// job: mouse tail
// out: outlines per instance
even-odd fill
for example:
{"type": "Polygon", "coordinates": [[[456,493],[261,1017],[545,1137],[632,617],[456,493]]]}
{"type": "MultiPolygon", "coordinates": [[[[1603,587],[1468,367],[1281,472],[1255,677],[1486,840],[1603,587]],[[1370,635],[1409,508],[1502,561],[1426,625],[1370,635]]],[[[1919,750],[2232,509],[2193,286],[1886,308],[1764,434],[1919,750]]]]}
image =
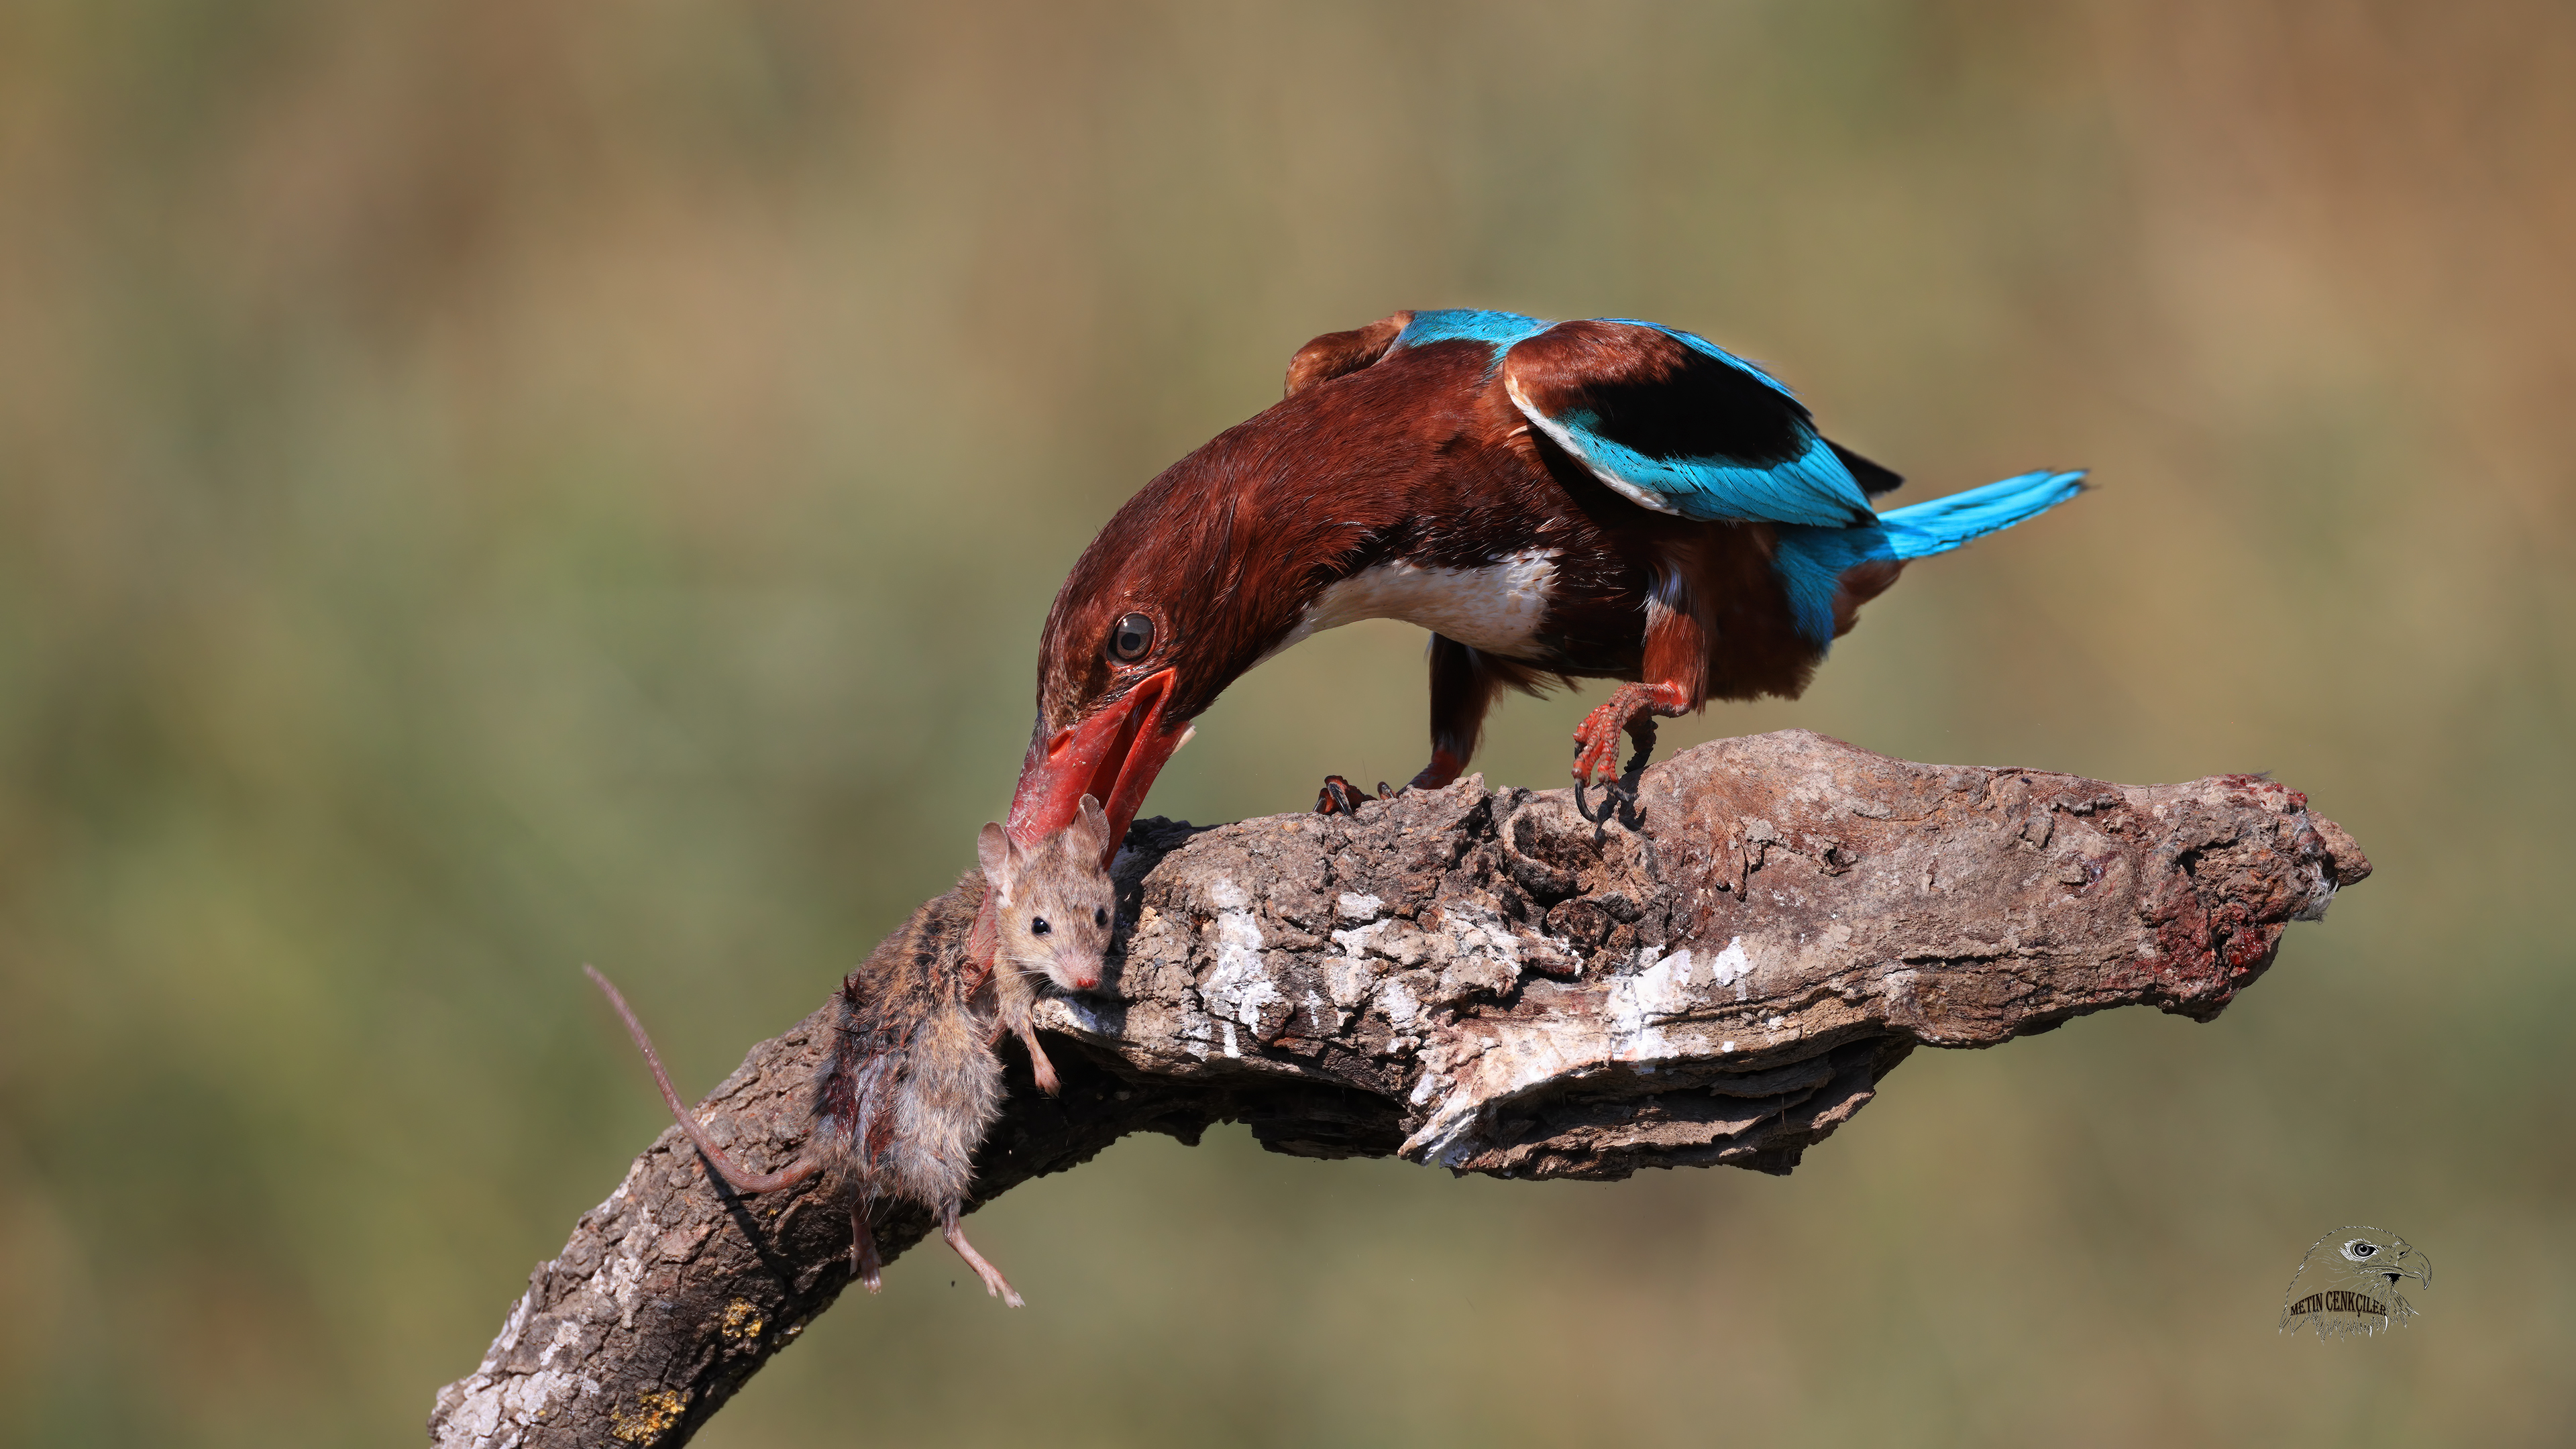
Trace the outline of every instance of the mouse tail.
{"type": "Polygon", "coordinates": [[[650,1037],[618,989],[596,967],[585,964],[584,970],[617,1011],[647,1063],[665,1101],[680,1128],[721,1177],[740,1193],[758,1194],[779,1190],[805,1181],[819,1171],[822,1163],[808,1156],[778,1171],[765,1174],[745,1172],[711,1139],[676,1094],[650,1037]]]}

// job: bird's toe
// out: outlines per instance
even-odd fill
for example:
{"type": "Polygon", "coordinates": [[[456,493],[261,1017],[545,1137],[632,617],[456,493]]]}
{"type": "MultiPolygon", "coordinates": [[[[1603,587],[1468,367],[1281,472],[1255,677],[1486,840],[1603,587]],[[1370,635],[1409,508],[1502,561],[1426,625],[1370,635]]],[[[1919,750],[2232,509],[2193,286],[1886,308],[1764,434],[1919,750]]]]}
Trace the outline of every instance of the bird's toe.
{"type": "Polygon", "coordinates": [[[1621,722],[1614,719],[1605,721],[1597,710],[1575,734],[1576,752],[1571,772],[1577,785],[1592,785],[1616,779],[1619,774],[1617,755],[1622,731],[1621,722]]]}
{"type": "Polygon", "coordinates": [[[1326,776],[1313,812],[1320,814],[1355,814],[1359,806],[1370,801],[1392,798],[1394,791],[1384,782],[1380,782],[1373,796],[1354,786],[1343,775],[1326,776]]]}

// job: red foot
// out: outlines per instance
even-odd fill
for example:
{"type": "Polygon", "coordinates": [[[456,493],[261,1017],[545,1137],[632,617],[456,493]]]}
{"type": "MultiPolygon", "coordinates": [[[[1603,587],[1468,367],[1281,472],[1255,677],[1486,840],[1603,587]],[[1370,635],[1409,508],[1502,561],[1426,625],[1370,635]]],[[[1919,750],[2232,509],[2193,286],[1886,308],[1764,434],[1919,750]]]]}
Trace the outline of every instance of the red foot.
{"type": "Polygon", "coordinates": [[[1463,771],[1463,763],[1447,749],[1435,749],[1431,761],[1409,783],[1407,788],[1425,790],[1441,789],[1454,782],[1463,771]]]}
{"type": "Polygon", "coordinates": [[[1673,687],[1633,683],[1622,685],[1588,716],[1574,736],[1577,748],[1572,775],[1579,786],[1618,779],[1617,746],[1623,731],[1635,740],[1640,766],[1652,747],[1655,732],[1653,720],[1656,716],[1674,717],[1688,712],[1689,706],[1672,702],[1673,687]]]}
{"type": "Polygon", "coordinates": [[[1359,806],[1372,800],[1392,798],[1393,792],[1384,782],[1380,782],[1374,797],[1352,786],[1346,778],[1338,775],[1329,775],[1319,793],[1314,814],[1355,814],[1359,806]]]}

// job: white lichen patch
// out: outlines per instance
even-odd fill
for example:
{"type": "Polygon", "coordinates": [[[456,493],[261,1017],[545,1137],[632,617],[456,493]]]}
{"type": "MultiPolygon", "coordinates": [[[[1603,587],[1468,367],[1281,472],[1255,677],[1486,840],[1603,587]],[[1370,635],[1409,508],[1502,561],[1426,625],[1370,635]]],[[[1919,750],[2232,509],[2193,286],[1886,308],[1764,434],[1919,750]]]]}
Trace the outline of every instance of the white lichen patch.
{"type": "Polygon", "coordinates": [[[1353,955],[1327,960],[1324,965],[1325,987],[1334,1005],[1341,1008],[1356,1008],[1366,1001],[1374,987],[1377,971],[1364,957],[1353,955]]]}
{"type": "Polygon", "coordinates": [[[1344,1021],[1340,1012],[1328,1007],[1315,991],[1310,988],[1305,993],[1304,1010],[1314,1034],[1321,1037],[1337,1036],[1344,1021]]]}
{"type": "MultiPolygon", "coordinates": [[[[1220,876],[1209,889],[1209,902],[1218,908],[1210,927],[1215,965],[1197,992],[1210,1017],[1259,1029],[1264,1008],[1287,1002],[1268,972],[1263,955],[1264,937],[1245,893],[1233,880],[1220,876]]],[[[1230,1024],[1226,1031],[1227,1055],[1239,1055],[1230,1024]]]]}
{"type": "Polygon", "coordinates": [[[1608,1040],[1607,1057],[1613,1060],[1632,1061],[1661,1059],[1675,1055],[1675,1044],[1667,1039],[1661,1024],[1685,1013],[1692,1003],[1689,987],[1694,961],[1688,948],[1659,958],[1651,946],[1639,950],[1641,969],[1612,980],[1601,1013],[1608,1040]]]}
{"type": "Polygon", "coordinates": [[[1578,1018],[1497,1022],[1468,1049],[1464,1044],[1427,1068],[1411,1095],[1415,1106],[1441,1095],[1440,1103],[1399,1149],[1400,1156],[1413,1161],[1448,1166],[1472,1153],[1478,1144],[1477,1128],[1492,1106],[1551,1082],[1583,1074],[1605,1061],[1607,1043],[1598,1025],[1578,1018]]]}
{"type": "Polygon", "coordinates": [[[1041,1023],[1059,1029],[1069,1029],[1095,1037],[1107,1037],[1111,1034],[1105,1021],[1091,1002],[1079,996],[1059,995],[1046,998],[1039,1003],[1038,1012],[1041,1023]]]}
{"type": "Polygon", "coordinates": [[[1383,923],[1385,928],[1370,942],[1372,952],[1385,957],[1401,967],[1410,968],[1433,958],[1442,940],[1400,920],[1383,923]]]}
{"type": "Polygon", "coordinates": [[[1383,900],[1372,894],[1342,892],[1337,899],[1337,914],[1342,921],[1356,924],[1374,920],[1384,913],[1383,900]]]}
{"type": "Polygon", "coordinates": [[[1382,921],[1374,921],[1359,926],[1335,930],[1330,933],[1331,940],[1343,949],[1345,959],[1357,963],[1372,952],[1372,944],[1376,937],[1384,933],[1391,923],[1382,921]]]}
{"type": "Polygon", "coordinates": [[[618,1307],[620,1327],[632,1329],[635,1311],[639,1308],[646,1255],[658,1246],[660,1232],[649,1211],[639,1207],[622,1240],[607,1258],[595,1279],[604,1295],[618,1307]]]}
{"type": "Polygon", "coordinates": [[[1397,944],[1392,957],[1407,966],[1427,959],[1438,971],[1435,1000],[1442,1003],[1457,1002],[1478,991],[1504,998],[1514,990],[1522,974],[1522,941],[1494,911],[1464,904],[1453,904],[1446,909],[1438,932],[1417,932],[1397,944]]]}
{"type": "Polygon", "coordinates": [[[1420,1002],[1408,985],[1400,978],[1389,977],[1377,990],[1378,1006],[1393,1027],[1400,1030],[1410,1027],[1420,1012],[1420,1002]]]}
{"type": "Polygon", "coordinates": [[[474,1449],[508,1449],[523,1442],[541,1421],[558,1415],[565,1404],[597,1395],[601,1388],[595,1379],[551,1368],[524,1375],[506,1375],[496,1380],[479,1373],[465,1383],[466,1394],[447,1419],[449,1443],[460,1430],[474,1449]]]}
{"type": "Polygon", "coordinates": [[[1643,947],[1608,984],[1600,1012],[1490,1021],[1469,1040],[1453,1044],[1428,1066],[1413,1092],[1413,1104],[1439,1103],[1399,1150],[1409,1160],[1451,1166],[1482,1149],[1480,1128],[1496,1106],[1557,1081],[1586,1076],[1615,1064],[1643,1073],[1666,1063],[1704,1056],[1709,1042],[1702,1031],[1676,1037],[1667,1026],[1702,1005],[1694,987],[1739,982],[1749,968],[1739,942],[1733,942],[1705,967],[1688,947],[1668,954],[1643,947]]]}
{"type": "Polygon", "coordinates": [[[1747,998],[1752,964],[1743,948],[1742,939],[1739,935],[1733,939],[1710,961],[1711,983],[1719,988],[1733,986],[1736,1000],[1741,1001],[1747,998]]]}
{"type": "MultiPolygon", "coordinates": [[[[567,1403],[597,1395],[602,1388],[596,1379],[558,1365],[558,1359],[579,1351],[586,1324],[596,1321],[597,1311],[581,1311],[585,1299],[602,1310],[617,1299],[612,1286],[641,1272],[634,1256],[620,1250],[584,1285],[568,1296],[537,1359],[536,1371],[521,1373],[498,1367],[516,1357],[535,1314],[537,1289],[534,1285],[517,1300],[477,1371],[457,1386],[461,1395],[445,1416],[442,1443],[468,1443],[475,1449],[506,1449],[522,1443],[540,1422],[559,1415],[567,1403]]],[[[592,1221],[604,1222],[629,1192],[625,1183],[593,1212],[592,1221]]]]}
{"type": "Polygon", "coordinates": [[[1911,968],[1892,968],[1882,973],[1881,984],[1885,1008],[1893,1021],[1900,1011],[1911,1017],[1915,1009],[1914,987],[1918,972],[1911,968]]]}
{"type": "Polygon", "coordinates": [[[1521,965],[1521,939],[1498,914],[1486,908],[1461,904],[1453,906],[1446,912],[1444,940],[1452,960],[1473,959],[1491,961],[1507,967],[1516,975],[1521,965]]]}
{"type": "Polygon", "coordinates": [[[1509,995],[1517,983],[1519,973],[1513,963],[1482,956],[1471,956],[1460,958],[1440,973],[1438,990],[1443,1001],[1457,1002],[1479,991],[1499,998],[1509,995]]]}

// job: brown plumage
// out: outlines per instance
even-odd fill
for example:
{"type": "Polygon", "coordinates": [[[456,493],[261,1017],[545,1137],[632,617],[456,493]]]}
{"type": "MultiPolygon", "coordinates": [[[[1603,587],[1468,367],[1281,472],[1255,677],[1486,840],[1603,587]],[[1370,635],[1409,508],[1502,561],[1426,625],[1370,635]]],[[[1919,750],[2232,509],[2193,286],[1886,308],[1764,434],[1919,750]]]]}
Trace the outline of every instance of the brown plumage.
{"type": "MultiPolygon", "coordinates": [[[[1338,333],[1300,351],[1283,402],[1223,433],[1151,481],[1114,515],[1065,580],[1041,637],[1038,731],[1052,735],[1147,673],[1180,666],[1166,718],[1192,719],[1242,670],[1289,639],[1321,589],[1389,559],[1433,569],[1487,566],[1500,550],[1549,548],[1559,559],[1541,633],[1527,658],[1479,655],[1471,667],[1495,690],[1535,688],[1551,678],[1636,678],[1647,650],[1640,619],[1660,573],[1687,579],[1725,645],[1702,641],[1706,700],[1801,693],[1823,652],[1799,634],[1770,567],[1776,529],[1763,522],[1708,523],[1646,510],[1617,494],[1530,427],[1487,373],[1487,353],[1465,344],[1431,344],[1383,366],[1363,351],[1342,351],[1338,333]],[[1096,643],[1131,608],[1159,618],[1187,606],[1188,629],[1161,628],[1155,654],[1117,667],[1096,643]],[[1345,365],[1338,373],[1307,365],[1319,350],[1345,365]]],[[[1836,599],[1838,633],[1855,623],[1857,608],[1892,583],[1902,564],[1874,561],[1836,599]]],[[[1464,711],[1434,725],[1472,742],[1464,711]]],[[[1395,335],[1392,318],[1361,333],[1395,335]]],[[[1890,487],[1895,476],[1862,462],[1890,487]]]]}
{"type": "MultiPolygon", "coordinates": [[[[1709,700],[1799,694],[1823,653],[1800,633],[1770,568],[1775,531],[1767,522],[1708,524],[1643,509],[1608,488],[1530,426],[1488,374],[1488,353],[1466,344],[1430,344],[1374,366],[1400,324],[1390,321],[1317,340],[1297,355],[1283,402],[1224,432],[1147,484],[1114,515],[1069,574],[1046,623],[1039,652],[1039,708],[1022,798],[1050,743],[1152,680],[1169,678],[1151,724],[1170,740],[1246,668],[1294,640],[1321,591],[1381,563],[1470,571],[1517,550],[1546,550],[1555,560],[1543,621],[1527,655],[1509,658],[1435,634],[1431,655],[1433,757],[1414,783],[1444,785],[1472,759],[1487,709],[1499,694],[1587,676],[1636,680],[1647,670],[1649,602],[1661,577],[1687,579],[1690,669],[1699,678],[1672,714],[1709,700]],[[1155,646],[1142,660],[1119,663],[1099,643],[1131,611],[1155,622],[1155,646]]],[[[1113,768],[1074,783],[1109,801],[1113,827],[1132,817],[1159,756],[1121,774],[1114,767],[1154,746],[1151,729],[1129,728],[1113,768]]],[[[1859,605],[1891,583],[1902,565],[1883,564],[1848,577],[1835,605],[1837,630],[1849,629],[1859,605]]],[[[1045,828],[1054,818],[1015,804],[1014,827],[1045,828]]]]}
{"type": "Polygon", "coordinates": [[[1431,630],[1431,758],[1411,783],[1444,786],[1467,768],[1490,704],[1503,692],[1593,676],[1624,681],[1577,732],[1576,781],[1612,777],[1621,732],[1648,744],[1655,719],[1694,712],[1710,700],[1800,694],[1831,643],[1912,559],[1949,550],[2073,495],[2080,475],[2041,471],[1882,515],[1870,501],[1901,483],[1897,474],[1819,436],[1807,408],[1766,374],[1700,339],[1650,324],[1604,319],[1558,323],[1465,309],[1403,314],[1310,341],[1289,364],[1283,399],[1166,468],[1119,509],[1077,561],[1053,604],[1040,641],[1037,712],[1008,823],[1013,836],[1032,841],[1068,823],[1079,794],[1104,801],[1115,844],[1194,718],[1242,673],[1311,633],[1363,618],[1399,618],[1431,630]]]}

